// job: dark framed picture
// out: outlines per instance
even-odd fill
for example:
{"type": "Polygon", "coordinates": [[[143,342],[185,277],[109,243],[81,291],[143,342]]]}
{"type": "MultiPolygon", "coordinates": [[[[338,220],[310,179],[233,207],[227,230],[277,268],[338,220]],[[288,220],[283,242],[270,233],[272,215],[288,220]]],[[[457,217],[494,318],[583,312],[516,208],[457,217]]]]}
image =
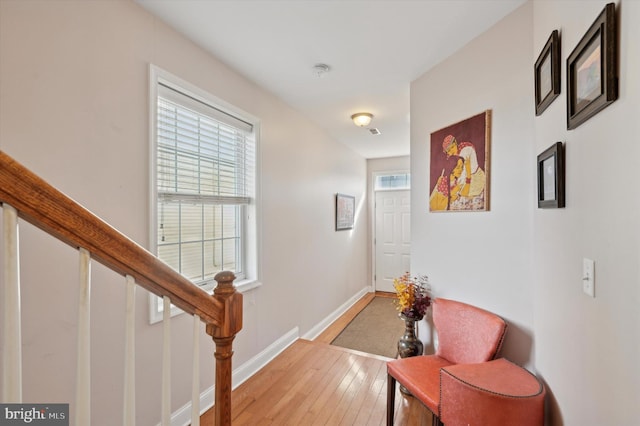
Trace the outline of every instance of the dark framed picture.
{"type": "Polygon", "coordinates": [[[355,201],[355,197],[353,196],[338,193],[336,194],[335,211],[335,227],[336,231],[353,229],[354,225],[355,201]]]}
{"type": "Polygon", "coordinates": [[[535,64],[534,70],[535,80],[535,104],[536,116],[538,116],[560,95],[560,44],[558,31],[554,30],[542,50],[535,64]]]}
{"type": "Polygon", "coordinates": [[[618,96],[618,90],[616,14],[614,3],[608,3],[604,9],[582,38],[567,60],[567,129],[574,129],[583,123],[616,100],[618,96]]]}
{"type": "Polygon", "coordinates": [[[562,142],[557,142],[547,149],[537,157],[538,181],[538,208],[561,208],[565,207],[565,188],[564,159],[563,146],[562,142]]]}

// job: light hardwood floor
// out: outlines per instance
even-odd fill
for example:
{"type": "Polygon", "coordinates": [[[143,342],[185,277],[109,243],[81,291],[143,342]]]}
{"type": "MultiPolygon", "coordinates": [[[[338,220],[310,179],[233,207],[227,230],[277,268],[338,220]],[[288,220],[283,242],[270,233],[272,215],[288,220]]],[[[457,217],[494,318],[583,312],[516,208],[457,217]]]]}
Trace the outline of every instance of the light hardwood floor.
{"type": "MultiPolygon", "coordinates": [[[[375,295],[369,294],[364,297],[313,341],[300,339],[284,351],[269,364],[232,392],[232,407],[233,425],[249,425],[254,426],[275,425],[384,425],[386,416],[386,393],[387,385],[386,364],[387,358],[333,346],[329,344],[375,295]]],[[[418,426],[431,424],[431,414],[421,403],[396,391],[395,425],[418,426]]],[[[201,425],[214,425],[213,408],[201,417],[201,425]]]]}

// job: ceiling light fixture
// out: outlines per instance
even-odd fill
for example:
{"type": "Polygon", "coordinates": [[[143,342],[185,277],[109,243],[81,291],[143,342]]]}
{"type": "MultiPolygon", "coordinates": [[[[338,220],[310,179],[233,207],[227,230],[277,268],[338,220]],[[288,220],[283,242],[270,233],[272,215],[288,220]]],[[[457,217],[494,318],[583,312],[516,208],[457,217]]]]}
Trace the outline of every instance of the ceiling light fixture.
{"type": "Polygon", "coordinates": [[[360,127],[365,127],[369,125],[371,123],[373,116],[371,113],[363,112],[359,112],[361,113],[356,113],[352,115],[351,116],[352,121],[353,119],[354,124],[360,127]]]}

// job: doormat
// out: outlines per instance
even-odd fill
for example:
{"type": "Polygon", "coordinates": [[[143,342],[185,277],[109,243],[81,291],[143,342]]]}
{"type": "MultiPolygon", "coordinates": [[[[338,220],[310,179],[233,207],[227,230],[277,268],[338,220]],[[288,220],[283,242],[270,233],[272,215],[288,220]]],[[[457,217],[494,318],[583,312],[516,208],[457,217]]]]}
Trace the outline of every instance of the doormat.
{"type": "Polygon", "coordinates": [[[347,326],[330,344],[395,359],[397,355],[397,344],[404,332],[404,322],[399,318],[395,303],[395,298],[375,297],[347,326]]]}

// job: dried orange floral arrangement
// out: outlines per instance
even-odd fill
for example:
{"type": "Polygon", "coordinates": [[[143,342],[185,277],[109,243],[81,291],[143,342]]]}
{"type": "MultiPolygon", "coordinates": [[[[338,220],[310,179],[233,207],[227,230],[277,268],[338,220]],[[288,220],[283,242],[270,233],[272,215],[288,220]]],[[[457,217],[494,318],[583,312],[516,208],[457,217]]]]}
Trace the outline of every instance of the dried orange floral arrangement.
{"type": "Polygon", "coordinates": [[[431,297],[429,293],[428,277],[425,275],[421,275],[412,278],[408,272],[400,277],[394,279],[394,287],[397,296],[396,305],[397,309],[403,316],[414,320],[418,320],[422,319],[431,303],[431,297]]]}

